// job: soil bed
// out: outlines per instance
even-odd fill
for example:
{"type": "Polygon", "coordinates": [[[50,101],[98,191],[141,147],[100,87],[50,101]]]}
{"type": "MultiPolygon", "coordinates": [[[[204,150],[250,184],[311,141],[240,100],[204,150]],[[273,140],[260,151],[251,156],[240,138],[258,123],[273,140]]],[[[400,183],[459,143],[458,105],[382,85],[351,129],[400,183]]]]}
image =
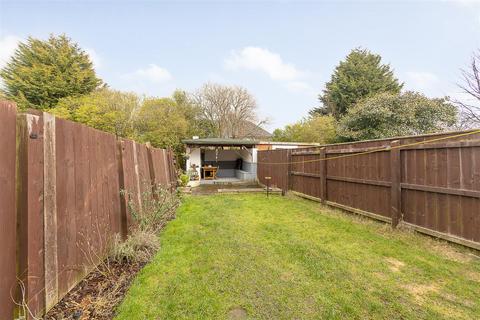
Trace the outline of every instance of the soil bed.
{"type": "Polygon", "coordinates": [[[115,309],[121,302],[136,275],[146,263],[138,263],[110,261],[101,264],[95,269],[63,298],[58,304],[49,311],[45,317],[48,320],[73,319],[77,320],[90,319],[100,319],[104,320],[113,318],[115,314],[115,309]]]}

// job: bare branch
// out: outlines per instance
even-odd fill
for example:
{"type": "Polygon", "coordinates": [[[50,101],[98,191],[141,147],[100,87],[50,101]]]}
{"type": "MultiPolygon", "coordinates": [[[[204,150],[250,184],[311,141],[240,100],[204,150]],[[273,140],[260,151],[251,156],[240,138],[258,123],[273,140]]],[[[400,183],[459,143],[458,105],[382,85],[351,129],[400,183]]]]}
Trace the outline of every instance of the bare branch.
{"type": "Polygon", "coordinates": [[[480,72],[479,68],[480,60],[480,51],[472,55],[472,59],[468,70],[462,70],[463,84],[459,84],[458,86],[466,96],[470,97],[469,101],[461,101],[457,99],[454,101],[460,112],[460,126],[462,129],[474,127],[480,125],[480,72]]]}
{"type": "Polygon", "coordinates": [[[254,97],[244,88],[237,86],[224,86],[216,84],[207,83],[199,90],[193,94],[192,98],[195,104],[201,108],[203,117],[214,125],[217,135],[222,138],[240,138],[246,136],[245,131],[251,130],[252,123],[257,123],[257,118],[256,113],[257,105],[254,97]]]}

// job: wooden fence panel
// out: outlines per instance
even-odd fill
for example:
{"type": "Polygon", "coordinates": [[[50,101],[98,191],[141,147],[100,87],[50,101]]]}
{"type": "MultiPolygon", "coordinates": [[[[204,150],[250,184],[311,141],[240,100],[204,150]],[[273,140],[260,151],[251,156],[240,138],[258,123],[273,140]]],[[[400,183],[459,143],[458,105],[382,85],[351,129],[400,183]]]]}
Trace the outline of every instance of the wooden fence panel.
{"type": "Polygon", "coordinates": [[[385,221],[391,222],[395,227],[399,220],[414,227],[419,231],[480,249],[480,132],[460,132],[396,138],[329,145],[319,147],[291,150],[290,166],[282,167],[276,164],[285,151],[259,151],[258,156],[259,161],[258,180],[263,183],[263,176],[268,175],[281,182],[285,175],[290,179],[289,189],[338,207],[385,221]],[[327,160],[321,160],[325,153],[327,160]]]}
{"type": "Polygon", "coordinates": [[[390,154],[387,152],[379,152],[357,156],[346,156],[354,153],[341,153],[339,151],[327,149],[327,167],[326,171],[327,177],[327,200],[336,203],[381,215],[389,218],[391,214],[390,193],[390,154]],[[377,200],[382,198],[382,202],[377,200]]]}
{"type": "Polygon", "coordinates": [[[58,248],[58,267],[60,271],[59,278],[59,292],[67,292],[69,289],[69,284],[75,283],[81,279],[81,269],[77,263],[77,257],[76,253],[78,249],[76,241],[77,236],[76,209],[76,177],[79,173],[75,171],[75,155],[74,148],[76,141],[76,127],[66,120],[56,119],[56,155],[57,201],[57,240],[60,244],[58,248]]]}
{"type": "Polygon", "coordinates": [[[317,153],[309,155],[301,154],[302,151],[293,150],[291,158],[292,165],[290,166],[291,170],[291,177],[290,175],[292,189],[305,194],[318,198],[321,196],[320,172],[321,166],[319,159],[321,154],[317,153]]]}
{"type": "Polygon", "coordinates": [[[16,299],[25,299],[30,310],[34,315],[41,315],[45,308],[45,292],[44,235],[44,143],[44,131],[43,116],[23,114],[18,116],[17,125],[17,140],[18,144],[17,165],[18,170],[17,175],[17,250],[18,277],[25,287],[24,298],[17,294],[16,299]]]}
{"type": "Polygon", "coordinates": [[[0,158],[0,183],[1,187],[0,198],[0,245],[1,249],[0,270],[0,319],[9,319],[13,318],[14,301],[11,298],[11,292],[15,294],[16,278],[16,225],[15,202],[15,178],[16,146],[15,142],[16,136],[16,109],[15,104],[1,101],[0,104],[0,148],[2,155],[0,158]]]}
{"type": "Polygon", "coordinates": [[[167,150],[163,150],[155,149],[151,148],[150,150],[152,159],[152,167],[154,174],[154,182],[161,185],[166,186],[171,183],[170,178],[170,173],[168,167],[168,162],[169,162],[167,150]]]}
{"type": "Polygon", "coordinates": [[[138,166],[138,173],[140,181],[140,187],[143,192],[150,188],[151,182],[151,177],[149,164],[148,160],[149,154],[148,156],[149,150],[146,146],[141,144],[135,143],[136,147],[138,166]]]}
{"type": "Polygon", "coordinates": [[[169,169],[170,183],[172,187],[173,188],[177,186],[177,174],[176,167],[177,165],[174,153],[172,149],[168,149],[168,163],[167,165],[169,169]]]}
{"type": "Polygon", "coordinates": [[[264,151],[258,152],[257,178],[260,183],[264,185],[270,184],[270,186],[279,188],[285,191],[288,190],[288,170],[289,166],[288,162],[289,156],[289,150],[266,150],[264,151]],[[272,166],[265,163],[268,161],[270,161],[277,164],[272,166]],[[267,182],[266,177],[271,177],[270,182],[267,182]]]}
{"type": "MultiPolygon", "coordinates": [[[[138,169],[137,160],[135,148],[136,147],[133,141],[125,139],[120,140],[121,147],[122,165],[122,170],[124,178],[124,183],[125,199],[121,200],[127,205],[128,202],[131,201],[137,206],[141,206],[141,196],[140,181],[138,173],[137,175],[138,169]]],[[[133,224],[132,216],[128,210],[126,210],[124,220],[126,224],[124,227],[126,232],[133,224]]]]}
{"type": "Polygon", "coordinates": [[[11,103],[0,102],[0,148],[3,152],[0,162],[0,183],[3,187],[0,196],[0,249],[2,256],[0,262],[0,319],[10,319],[24,314],[14,303],[25,299],[32,316],[40,317],[56,303],[104,258],[113,235],[120,233],[126,237],[130,215],[126,209],[126,200],[120,193],[121,188],[130,191],[134,199],[140,203],[141,192],[151,187],[152,178],[164,184],[177,181],[172,151],[149,148],[129,140],[118,139],[113,135],[37,111],[17,115],[15,105],[11,103]],[[16,277],[25,285],[23,297],[16,277]],[[149,166],[149,158],[152,158],[152,171],[149,166]]]}
{"type": "Polygon", "coordinates": [[[480,211],[479,202],[480,192],[480,146],[464,146],[462,147],[450,148],[402,150],[403,170],[401,179],[403,192],[402,203],[403,220],[409,223],[444,233],[454,235],[471,241],[480,242],[480,211]]]}

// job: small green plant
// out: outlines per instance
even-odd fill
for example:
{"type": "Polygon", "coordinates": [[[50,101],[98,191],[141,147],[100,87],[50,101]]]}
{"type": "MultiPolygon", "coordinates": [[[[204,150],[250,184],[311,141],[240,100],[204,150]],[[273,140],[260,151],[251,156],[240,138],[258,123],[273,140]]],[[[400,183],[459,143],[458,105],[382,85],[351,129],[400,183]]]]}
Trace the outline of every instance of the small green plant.
{"type": "Polygon", "coordinates": [[[185,174],[181,174],[179,178],[180,178],[180,186],[182,187],[186,187],[188,184],[190,180],[190,179],[189,175],[185,174]]]}

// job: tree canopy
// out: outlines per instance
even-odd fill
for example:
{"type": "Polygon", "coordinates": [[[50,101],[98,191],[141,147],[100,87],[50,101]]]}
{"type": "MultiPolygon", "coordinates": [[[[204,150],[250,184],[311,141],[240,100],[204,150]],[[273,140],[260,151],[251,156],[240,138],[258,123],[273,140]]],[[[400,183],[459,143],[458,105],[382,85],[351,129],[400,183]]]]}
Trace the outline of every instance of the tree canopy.
{"type": "Polygon", "coordinates": [[[62,98],[55,108],[46,110],[60,117],[82,123],[100,130],[112,133],[118,136],[133,139],[139,142],[150,142],[152,146],[162,148],[173,148],[180,160],[184,150],[182,140],[188,138],[193,135],[208,134],[200,116],[201,111],[191,103],[189,96],[186,92],[178,90],[173,93],[172,97],[158,98],[152,97],[142,98],[134,93],[122,92],[106,88],[102,88],[86,95],[62,98]]]}
{"type": "Polygon", "coordinates": [[[181,140],[188,137],[189,127],[189,122],[186,117],[184,111],[179,108],[176,101],[171,98],[146,98],[143,103],[138,114],[138,118],[136,123],[137,139],[141,142],[149,142],[156,147],[171,147],[178,151],[182,148],[182,144],[181,140]]]}
{"type": "Polygon", "coordinates": [[[357,48],[351,51],[345,59],[336,68],[319,99],[324,106],[312,110],[311,114],[332,114],[337,120],[347,112],[349,108],[362,99],[382,92],[399,93],[403,85],[394,76],[393,71],[388,64],[382,64],[381,56],[364,49],[357,48]]]}
{"type": "Polygon", "coordinates": [[[276,129],[273,133],[273,141],[296,142],[314,142],[323,144],[335,142],[336,136],[336,121],[333,116],[322,116],[318,115],[303,119],[293,124],[284,126],[284,129],[276,129]]]}
{"type": "Polygon", "coordinates": [[[56,36],[52,35],[45,41],[30,37],[26,42],[20,43],[12,58],[0,72],[0,76],[3,80],[4,84],[3,92],[8,99],[15,101],[20,108],[49,109],[55,107],[60,99],[66,97],[86,94],[91,92],[100,86],[102,82],[96,75],[90,57],[79,46],[64,35],[56,36]]]}
{"type": "Polygon", "coordinates": [[[422,94],[414,92],[407,92],[399,94],[385,92],[365,99],[349,109],[347,113],[339,122],[339,135],[345,140],[351,141],[391,137],[396,136],[413,135],[431,133],[442,131],[456,123],[457,119],[457,109],[445,98],[432,99],[428,98],[422,94]]]}
{"type": "Polygon", "coordinates": [[[61,98],[56,106],[48,111],[60,117],[82,123],[100,130],[112,133],[120,137],[127,137],[132,138],[134,135],[134,127],[138,111],[140,107],[140,99],[136,94],[112,90],[107,88],[103,88],[86,95],[61,98]]]}

